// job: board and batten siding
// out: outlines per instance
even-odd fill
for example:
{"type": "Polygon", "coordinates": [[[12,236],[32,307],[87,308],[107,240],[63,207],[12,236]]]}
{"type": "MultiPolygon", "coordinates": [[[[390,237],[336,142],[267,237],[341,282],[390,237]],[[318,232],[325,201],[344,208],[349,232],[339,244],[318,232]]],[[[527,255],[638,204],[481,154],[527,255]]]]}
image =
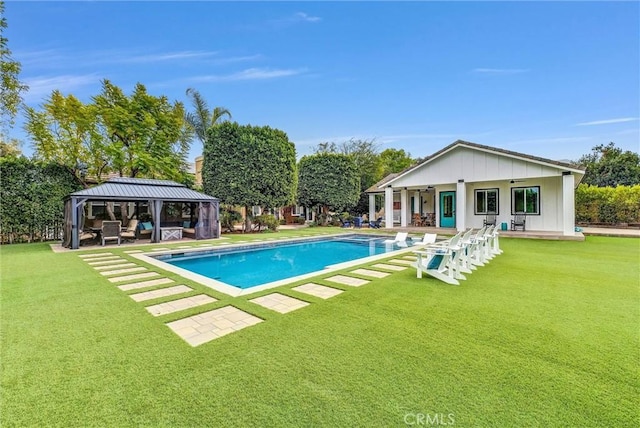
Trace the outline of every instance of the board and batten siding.
{"type": "Polygon", "coordinates": [[[510,157],[506,155],[486,152],[462,147],[458,147],[451,151],[418,167],[393,182],[393,187],[416,187],[428,185],[435,186],[442,184],[456,183],[459,179],[463,179],[467,182],[474,182],[549,177],[560,177],[562,171],[558,168],[510,157]]]}

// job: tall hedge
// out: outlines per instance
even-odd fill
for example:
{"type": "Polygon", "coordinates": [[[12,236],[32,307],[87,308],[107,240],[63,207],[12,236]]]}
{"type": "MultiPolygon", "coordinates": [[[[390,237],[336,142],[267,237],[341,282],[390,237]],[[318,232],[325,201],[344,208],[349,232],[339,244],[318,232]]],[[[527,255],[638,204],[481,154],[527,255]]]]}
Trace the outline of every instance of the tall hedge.
{"type": "Polygon", "coordinates": [[[285,132],[265,126],[260,127],[229,122],[224,122],[209,128],[204,148],[204,158],[202,175],[204,192],[218,198],[225,204],[245,206],[258,206],[273,208],[290,205],[294,200],[297,179],[296,172],[296,156],[295,147],[285,132]]]}
{"type": "Polygon", "coordinates": [[[627,223],[640,223],[640,185],[629,186],[605,187],[600,187],[584,184],[580,184],[576,191],[576,221],[588,223],[606,223],[610,224],[627,223]]]}
{"type": "Polygon", "coordinates": [[[82,185],[78,182],[71,171],[65,167],[55,164],[44,164],[23,158],[0,158],[0,230],[3,242],[15,242],[39,240],[44,240],[48,238],[43,231],[62,223],[64,218],[64,199],[69,193],[82,189],[82,185]]]}
{"type": "Polygon", "coordinates": [[[360,178],[358,169],[352,157],[347,155],[332,153],[320,153],[315,155],[305,156],[299,162],[298,195],[298,204],[308,207],[320,206],[337,211],[348,211],[357,203],[360,193],[360,178]]]}

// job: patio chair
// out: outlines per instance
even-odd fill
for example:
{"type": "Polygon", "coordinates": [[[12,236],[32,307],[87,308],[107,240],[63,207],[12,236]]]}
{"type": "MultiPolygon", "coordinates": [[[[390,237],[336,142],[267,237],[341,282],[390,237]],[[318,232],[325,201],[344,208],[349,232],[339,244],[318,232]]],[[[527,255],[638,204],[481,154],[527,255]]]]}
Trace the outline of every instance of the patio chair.
{"type": "Polygon", "coordinates": [[[350,228],[352,226],[350,221],[348,220],[344,220],[341,218],[339,218],[340,223],[342,228],[350,228]]]}
{"type": "Polygon", "coordinates": [[[486,214],[486,218],[483,221],[483,226],[495,226],[496,224],[496,213],[494,212],[489,212],[486,214]]]}
{"type": "Polygon", "coordinates": [[[385,243],[406,243],[406,242],[408,238],[408,233],[406,232],[398,232],[395,237],[394,239],[388,239],[383,242],[385,243]]]}
{"type": "Polygon", "coordinates": [[[101,244],[103,247],[107,241],[117,241],[119,246],[121,242],[121,221],[105,221],[102,223],[101,244]]]}
{"type": "Polygon", "coordinates": [[[412,216],[412,220],[411,225],[414,226],[422,226],[422,218],[420,214],[418,213],[414,213],[412,216]]]}
{"type": "Polygon", "coordinates": [[[514,231],[518,229],[516,228],[522,228],[522,231],[525,231],[526,227],[526,214],[524,213],[516,213],[511,221],[511,230],[514,231]]]}
{"type": "Polygon", "coordinates": [[[83,245],[88,243],[88,242],[92,241],[97,238],[97,234],[89,230],[85,230],[80,233],[79,240],[79,245],[83,245]]]}
{"type": "Polygon", "coordinates": [[[425,233],[423,238],[420,240],[413,240],[414,245],[428,245],[433,244],[435,243],[437,238],[437,234],[427,233],[425,233]]]}
{"type": "Polygon", "coordinates": [[[130,240],[134,240],[134,242],[137,238],[137,234],[138,220],[136,219],[132,219],[134,220],[130,220],[126,230],[122,232],[121,233],[121,238],[123,239],[130,240]]]}
{"type": "Polygon", "coordinates": [[[384,218],[380,217],[374,222],[372,221],[369,222],[369,227],[372,228],[379,229],[384,218]]]}
{"type": "Polygon", "coordinates": [[[458,281],[454,276],[454,271],[450,266],[452,252],[450,248],[429,247],[425,250],[421,251],[415,251],[417,258],[415,266],[417,271],[417,278],[422,278],[423,273],[433,277],[448,284],[455,285],[459,285],[458,281]]]}

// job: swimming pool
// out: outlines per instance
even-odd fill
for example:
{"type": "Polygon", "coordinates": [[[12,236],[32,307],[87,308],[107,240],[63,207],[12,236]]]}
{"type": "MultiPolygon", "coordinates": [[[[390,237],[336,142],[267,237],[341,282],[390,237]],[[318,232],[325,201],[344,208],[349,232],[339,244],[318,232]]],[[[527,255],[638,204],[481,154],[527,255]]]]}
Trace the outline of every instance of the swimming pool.
{"type": "Polygon", "coordinates": [[[151,263],[232,295],[246,294],[241,291],[256,291],[285,283],[323,272],[327,269],[338,270],[355,261],[362,263],[363,259],[388,257],[389,253],[407,249],[407,245],[400,246],[383,242],[389,238],[376,235],[351,234],[328,237],[309,238],[282,242],[267,242],[242,246],[192,251],[184,251],[161,254],[145,254],[151,263]],[[238,290],[234,292],[229,289],[238,290]]]}

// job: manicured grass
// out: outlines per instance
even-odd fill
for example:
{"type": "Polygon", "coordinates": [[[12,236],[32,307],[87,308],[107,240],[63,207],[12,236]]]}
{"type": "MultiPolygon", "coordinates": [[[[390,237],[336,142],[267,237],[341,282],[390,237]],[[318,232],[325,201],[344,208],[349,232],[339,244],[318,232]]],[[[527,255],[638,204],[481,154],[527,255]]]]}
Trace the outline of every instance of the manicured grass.
{"type": "MultiPolygon", "coordinates": [[[[313,282],[347,290],[327,301],[292,291],[293,284],[254,295],[232,298],[185,280],[178,282],[218,298],[220,302],[162,317],[153,316],[76,256],[84,252],[53,254],[46,244],[2,246],[0,426],[403,426],[418,414],[453,416],[456,426],[640,426],[638,356],[640,240],[590,237],[584,242],[500,239],[505,252],[456,287],[429,278],[417,279],[412,268],[357,288],[333,285],[320,277],[313,282]],[[163,323],[230,304],[266,320],[261,323],[192,349],[163,323]],[[246,300],[275,291],[311,302],[310,306],[282,316],[246,300]]],[[[232,237],[231,241],[299,235],[300,230],[270,234],[232,237]]],[[[128,257],[121,249],[111,246],[108,251],[128,257]]],[[[302,233],[326,232],[320,228],[302,233]]]]}

